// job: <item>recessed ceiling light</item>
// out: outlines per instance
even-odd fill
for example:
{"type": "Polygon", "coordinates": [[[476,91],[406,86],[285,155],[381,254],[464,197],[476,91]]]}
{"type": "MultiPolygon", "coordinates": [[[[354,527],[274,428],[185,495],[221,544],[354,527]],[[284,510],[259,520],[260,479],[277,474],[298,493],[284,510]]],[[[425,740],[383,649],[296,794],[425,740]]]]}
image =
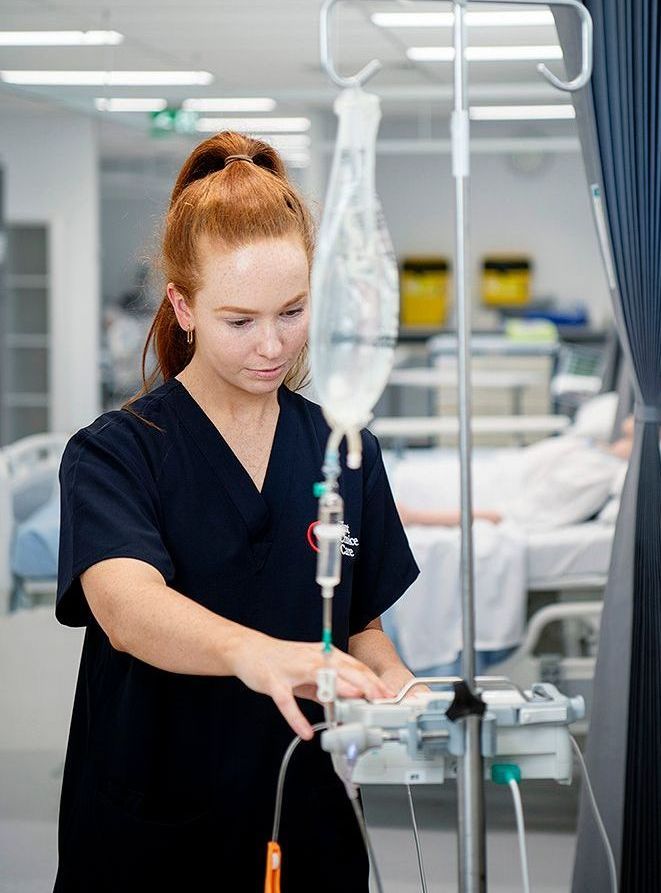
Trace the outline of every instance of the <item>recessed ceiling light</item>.
{"type": "Polygon", "coordinates": [[[310,129],[310,120],[306,118],[222,118],[201,118],[197,123],[197,129],[201,132],[214,132],[224,130],[231,130],[242,132],[260,134],[264,133],[305,132],[310,129]]]}
{"type": "Polygon", "coordinates": [[[96,98],[94,101],[96,109],[100,111],[115,112],[146,112],[161,111],[167,107],[167,100],[160,98],[96,98]]]}
{"type": "Polygon", "coordinates": [[[536,119],[540,120],[567,119],[575,119],[575,110],[572,104],[550,104],[548,105],[524,106],[475,106],[470,108],[470,119],[475,120],[491,121],[500,120],[519,120],[536,119]]]}
{"type": "Polygon", "coordinates": [[[239,98],[230,97],[226,98],[190,98],[183,101],[182,109],[200,112],[269,112],[274,110],[277,104],[274,99],[254,97],[248,98],[239,98]]]}
{"type": "Polygon", "coordinates": [[[30,71],[14,70],[12,71],[0,71],[0,78],[3,82],[21,85],[70,86],[139,86],[164,85],[168,86],[187,85],[207,85],[213,81],[213,76],[210,72],[198,71],[87,71],[82,70],[70,71],[51,70],[47,71],[30,71]]]}
{"type": "Polygon", "coordinates": [[[123,42],[124,35],[115,31],[75,31],[0,31],[0,46],[84,46],[117,45],[123,42]]]}
{"type": "MultiPolygon", "coordinates": [[[[554,60],[563,58],[561,46],[557,45],[524,46],[470,46],[466,48],[466,60],[471,61],[525,61],[554,60]]],[[[454,47],[448,47],[427,46],[425,47],[412,47],[407,50],[407,57],[413,61],[426,62],[450,62],[454,60],[454,47]]]]}
{"type": "MultiPolygon", "coordinates": [[[[554,21],[552,13],[548,10],[536,11],[504,11],[482,12],[466,12],[466,25],[480,27],[503,26],[523,26],[552,25],[554,21]]],[[[376,13],[371,16],[371,21],[381,27],[452,27],[454,22],[454,14],[450,12],[424,13],[394,13],[376,13]]]]}

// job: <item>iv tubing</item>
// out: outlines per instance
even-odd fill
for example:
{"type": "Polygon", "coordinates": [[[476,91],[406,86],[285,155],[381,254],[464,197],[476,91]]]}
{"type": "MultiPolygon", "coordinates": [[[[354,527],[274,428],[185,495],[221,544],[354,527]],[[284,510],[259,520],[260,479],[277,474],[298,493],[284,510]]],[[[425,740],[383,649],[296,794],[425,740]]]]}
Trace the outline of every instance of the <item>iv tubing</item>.
{"type": "MultiPolygon", "coordinates": [[[[300,736],[296,736],[289,745],[282,759],[278,780],[274,813],[274,821],[271,840],[277,843],[279,834],[285,780],[288,767],[295,750],[302,740],[300,736]]],[[[351,802],[368,856],[378,893],[384,893],[377,864],[357,795],[349,798],[351,802]]],[[[312,729],[314,733],[329,728],[329,723],[323,722],[312,725],[312,729]]]]}
{"type": "Polygon", "coordinates": [[[428,893],[428,889],[425,875],[422,851],[415,811],[411,787],[408,783],[406,786],[411,817],[418,864],[419,869],[422,893],[428,893]]]}
{"type": "Polygon", "coordinates": [[[608,836],[594,793],[585,761],[579,746],[574,736],[570,735],[571,744],[574,750],[583,774],[584,781],[597,827],[604,843],[609,869],[611,893],[618,893],[618,878],[615,860],[611,845],[608,836]]]}
{"type": "Polygon", "coordinates": [[[513,799],[516,818],[518,836],[520,855],[523,886],[524,893],[530,893],[530,886],[524,821],[523,810],[520,792],[518,784],[514,778],[510,778],[508,783],[513,799]]]}
{"type": "Polygon", "coordinates": [[[332,587],[323,587],[323,596],[322,600],[323,606],[323,630],[322,637],[324,654],[329,657],[332,649],[332,619],[333,597],[332,587]],[[330,594],[326,595],[324,590],[330,590],[330,594]]]}
{"type": "MultiPolygon", "coordinates": [[[[277,787],[272,836],[271,840],[274,842],[278,841],[284,786],[285,779],[290,760],[297,746],[303,740],[298,736],[292,740],[283,757],[279,774],[277,787]]],[[[328,726],[326,722],[314,724],[312,727],[313,733],[326,729],[328,726]]]]}

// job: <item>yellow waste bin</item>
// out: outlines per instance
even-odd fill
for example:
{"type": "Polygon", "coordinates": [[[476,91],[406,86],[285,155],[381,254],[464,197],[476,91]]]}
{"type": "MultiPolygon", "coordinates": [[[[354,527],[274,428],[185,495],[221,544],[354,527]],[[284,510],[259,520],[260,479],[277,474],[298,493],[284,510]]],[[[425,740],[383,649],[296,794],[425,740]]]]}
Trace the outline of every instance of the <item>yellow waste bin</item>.
{"type": "Polygon", "coordinates": [[[529,258],[520,256],[491,256],[484,258],[482,266],[482,299],[484,304],[491,306],[517,306],[526,304],[530,301],[532,264],[529,258]]]}
{"type": "Polygon", "coordinates": [[[446,258],[438,256],[416,256],[403,259],[400,279],[401,291],[401,326],[406,327],[439,327],[443,325],[447,317],[449,306],[448,296],[449,276],[449,264],[446,258]]]}

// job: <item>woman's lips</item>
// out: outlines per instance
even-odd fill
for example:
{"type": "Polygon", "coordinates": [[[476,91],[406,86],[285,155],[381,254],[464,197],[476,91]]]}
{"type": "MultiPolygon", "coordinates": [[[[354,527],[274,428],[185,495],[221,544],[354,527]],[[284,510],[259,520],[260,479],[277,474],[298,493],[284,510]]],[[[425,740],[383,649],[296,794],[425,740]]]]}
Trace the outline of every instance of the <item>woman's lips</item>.
{"type": "Polygon", "coordinates": [[[276,378],[280,376],[284,370],[286,365],[285,362],[279,366],[268,369],[248,369],[249,372],[258,378],[267,380],[276,378]]]}

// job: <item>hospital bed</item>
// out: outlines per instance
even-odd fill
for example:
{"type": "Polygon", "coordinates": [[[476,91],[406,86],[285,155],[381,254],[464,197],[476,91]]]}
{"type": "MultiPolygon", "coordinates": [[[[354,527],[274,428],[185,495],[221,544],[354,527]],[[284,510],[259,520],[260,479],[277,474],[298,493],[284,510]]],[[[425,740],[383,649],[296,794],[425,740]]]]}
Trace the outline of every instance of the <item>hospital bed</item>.
{"type": "Polygon", "coordinates": [[[23,601],[30,603],[54,595],[56,572],[56,540],[59,509],[58,468],[68,437],[62,434],[45,433],[24,438],[0,450],[0,614],[6,613],[23,601]]]}
{"type": "MultiPolygon", "coordinates": [[[[586,698],[589,707],[590,682],[593,676],[603,589],[607,581],[616,515],[611,510],[610,516],[554,529],[522,531],[478,522],[474,525],[478,624],[478,650],[500,651],[518,646],[504,664],[494,664],[494,670],[525,686],[541,679],[586,698]],[[491,640],[480,645],[480,599],[492,614],[485,625],[491,640]],[[515,636],[517,610],[523,626],[515,636]]],[[[459,532],[457,528],[413,526],[407,528],[410,544],[421,568],[421,576],[388,615],[386,624],[394,633],[404,660],[417,672],[452,662],[460,645],[459,578],[459,532]]],[[[442,483],[444,503],[437,508],[457,507],[459,498],[457,459],[455,450],[410,450],[403,456],[386,451],[384,458],[396,499],[411,508],[429,509],[434,506],[442,483]]],[[[519,449],[477,448],[473,454],[474,506],[493,509],[501,494],[517,487],[516,471],[519,449]]]]}

